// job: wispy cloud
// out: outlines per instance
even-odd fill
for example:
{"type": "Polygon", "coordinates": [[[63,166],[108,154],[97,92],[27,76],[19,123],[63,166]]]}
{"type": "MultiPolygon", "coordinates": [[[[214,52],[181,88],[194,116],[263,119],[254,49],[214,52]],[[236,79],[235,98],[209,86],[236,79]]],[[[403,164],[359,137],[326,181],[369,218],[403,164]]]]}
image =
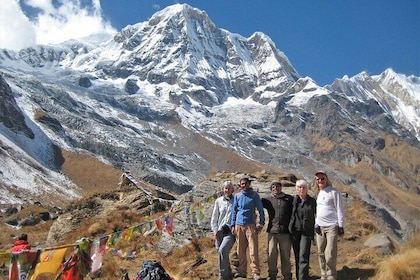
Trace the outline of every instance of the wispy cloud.
{"type": "Polygon", "coordinates": [[[81,38],[98,33],[115,33],[116,31],[109,22],[104,20],[101,7],[99,0],[91,0],[90,4],[83,6],[81,0],[59,0],[58,5],[54,5],[52,0],[26,0],[24,3],[38,12],[30,18],[23,12],[22,7],[18,0],[2,0],[0,12],[0,48],[5,48],[17,50],[36,44],[50,44],[59,43],[71,39],[81,38]]]}

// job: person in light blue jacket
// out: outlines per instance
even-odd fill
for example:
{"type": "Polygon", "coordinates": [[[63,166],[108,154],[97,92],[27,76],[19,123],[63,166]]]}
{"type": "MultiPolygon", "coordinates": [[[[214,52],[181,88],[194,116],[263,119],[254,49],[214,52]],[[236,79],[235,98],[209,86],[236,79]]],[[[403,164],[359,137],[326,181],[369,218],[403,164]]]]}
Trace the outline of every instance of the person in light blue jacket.
{"type": "Polygon", "coordinates": [[[249,249],[250,266],[254,279],[257,280],[261,279],[260,276],[260,265],[258,253],[258,234],[262,229],[265,223],[265,216],[262,202],[259,194],[250,187],[251,181],[248,176],[240,177],[239,185],[241,190],[240,193],[234,196],[234,201],[232,209],[232,218],[231,222],[232,232],[236,236],[237,242],[237,253],[239,261],[238,272],[233,276],[236,278],[241,277],[246,279],[247,263],[246,249],[249,249]],[[258,211],[259,217],[259,221],[257,226],[257,220],[256,211],[258,211]]]}

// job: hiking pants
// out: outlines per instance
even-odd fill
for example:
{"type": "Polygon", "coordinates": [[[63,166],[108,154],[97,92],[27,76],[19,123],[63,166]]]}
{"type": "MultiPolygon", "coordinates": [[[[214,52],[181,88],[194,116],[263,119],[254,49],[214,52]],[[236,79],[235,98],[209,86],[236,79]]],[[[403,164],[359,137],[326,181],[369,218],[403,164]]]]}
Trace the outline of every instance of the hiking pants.
{"type": "Polygon", "coordinates": [[[269,277],[274,279],[277,275],[278,271],[278,266],[277,268],[279,254],[280,252],[281,266],[281,272],[285,280],[291,280],[292,278],[290,257],[291,253],[291,239],[289,233],[268,233],[268,269],[269,277]]]}
{"type": "Polygon", "coordinates": [[[222,234],[219,239],[218,237],[216,240],[216,248],[218,252],[219,275],[221,279],[227,279],[225,280],[231,279],[233,274],[232,273],[230,262],[230,252],[235,242],[235,237],[233,234],[229,234],[224,236],[222,234]]]}
{"type": "Polygon", "coordinates": [[[260,266],[258,252],[258,235],[255,224],[250,224],[248,225],[236,225],[235,229],[237,241],[237,251],[239,262],[238,273],[242,275],[247,275],[247,258],[246,253],[247,249],[249,250],[250,266],[251,270],[254,275],[260,275],[260,266]]]}
{"type": "Polygon", "coordinates": [[[292,240],[292,244],[295,258],[296,268],[296,278],[299,280],[309,280],[309,259],[310,255],[311,241],[312,237],[304,235],[302,235],[300,231],[296,231],[291,236],[292,240]]]}
{"type": "Polygon", "coordinates": [[[337,251],[338,231],[338,227],[334,226],[329,227],[321,227],[321,235],[316,234],[316,239],[318,250],[318,254],[321,273],[321,280],[336,280],[337,278],[336,264],[337,258],[337,251]]]}

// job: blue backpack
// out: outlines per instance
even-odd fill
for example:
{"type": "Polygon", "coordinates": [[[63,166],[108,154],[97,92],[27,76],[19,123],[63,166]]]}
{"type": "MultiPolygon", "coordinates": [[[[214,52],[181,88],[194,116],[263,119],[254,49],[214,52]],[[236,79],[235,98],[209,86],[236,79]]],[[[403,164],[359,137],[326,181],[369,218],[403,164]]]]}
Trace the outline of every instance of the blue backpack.
{"type": "Polygon", "coordinates": [[[141,271],[137,272],[133,280],[173,280],[166,272],[165,270],[158,261],[152,260],[144,260],[143,262],[141,271]]]}

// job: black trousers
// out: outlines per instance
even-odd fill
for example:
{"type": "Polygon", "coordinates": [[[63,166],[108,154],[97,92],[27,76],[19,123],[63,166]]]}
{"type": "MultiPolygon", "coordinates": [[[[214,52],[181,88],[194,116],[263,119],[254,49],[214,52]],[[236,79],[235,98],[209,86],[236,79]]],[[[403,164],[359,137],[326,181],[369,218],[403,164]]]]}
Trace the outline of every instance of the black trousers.
{"type": "Polygon", "coordinates": [[[300,231],[296,231],[291,234],[291,240],[295,258],[296,274],[296,278],[299,280],[309,280],[309,263],[311,243],[312,237],[303,235],[300,231]]]}

